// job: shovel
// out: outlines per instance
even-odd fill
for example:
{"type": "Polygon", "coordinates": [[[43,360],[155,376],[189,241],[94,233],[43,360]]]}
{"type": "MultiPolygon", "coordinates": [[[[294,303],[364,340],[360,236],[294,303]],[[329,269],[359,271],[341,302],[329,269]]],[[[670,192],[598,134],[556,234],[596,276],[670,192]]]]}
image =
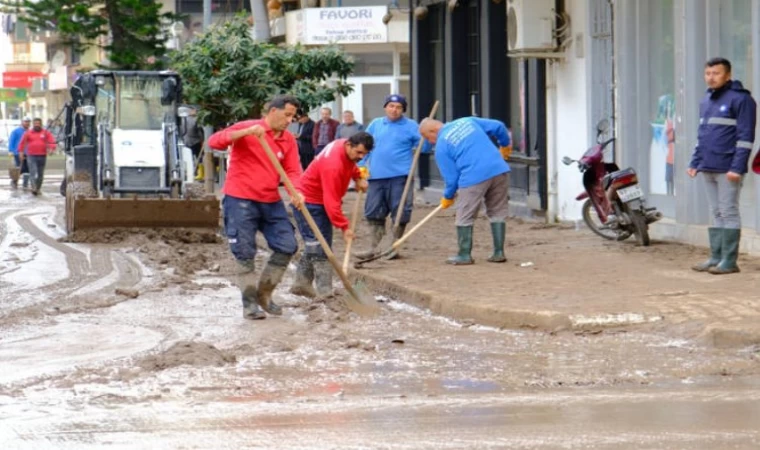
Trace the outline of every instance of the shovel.
{"type": "Polygon", "coordinates": [[[354,269],[361,269],[363,264],[385,257],[395,251],[414,233],[418,230],[426,223],[435,216],[438,212],[442,210],[442,206],[439,205],[409,231],[403,236],[393,243],[391,247],[383,252],[366,259],[358,261],[354,264],[354,269]]]}
{"type": "MultiPolygon", "coordinates": [[[[373,296],[361,286],[352,286],[341,266],[305,205],[302,203],[299,210],[303,215],[312,231],[318,240],[329,261],[338,275],[353,301],[346,302],[347,306],[353,311],[364,316],[370,316],[378,313],[379,309],[373,296]]],[[[295,188],[278,160],[265,139],[258,137],[257,138],[264,149],[268,157],[277,170],[291,198],[295,198],[298,194],[295,188]]]]}
{"type": "MultiPolygon", "coordinates": [[[[358,195],[355,202],[351,220],[350,228],[352,232],[355,232],[357,222],[360,211],[363,192],[358,190],[358,195]]],[[[348,268],[350,257],[352,244],[355,238],[351,238],[346,244],[344,259],[342,268],[345,273],[348,273],[348,268]]]]}

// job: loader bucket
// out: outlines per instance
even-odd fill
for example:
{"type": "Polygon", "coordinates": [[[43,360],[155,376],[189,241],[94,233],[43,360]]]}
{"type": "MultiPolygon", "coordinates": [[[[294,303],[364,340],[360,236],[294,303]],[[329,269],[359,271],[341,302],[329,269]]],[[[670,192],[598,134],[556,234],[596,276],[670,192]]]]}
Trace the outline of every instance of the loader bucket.
{"type": "Polygon", "coordinates": [[[210,228],[217,229],[220,225],[220,209],[219,200],[215,198],[205,199],[126,198],[98,198],[76,197],[67,199],[66,223],[68,232],[87,229],[112,228],[210,228]]]}

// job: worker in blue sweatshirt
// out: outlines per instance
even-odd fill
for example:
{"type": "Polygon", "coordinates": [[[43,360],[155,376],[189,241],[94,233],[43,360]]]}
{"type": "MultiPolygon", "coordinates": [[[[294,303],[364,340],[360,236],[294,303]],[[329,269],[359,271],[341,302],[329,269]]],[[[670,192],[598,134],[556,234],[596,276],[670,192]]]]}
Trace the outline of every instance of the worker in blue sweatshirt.
{"type": "Polygon", "coordinates": [[[748,161],[755,142],[756,104],[751,95],[738,80],[731,80],[731,63],[723,58],[713,58],[705,63],[705,80],[708,90],[700,105],[700,119],[696,146],[687,173],[692,178],[700,174],[705,188],[706,197],[713,219],[713,226],[708,229],[711,254],[709,259],[691,268],[696,271],[714,274],[727,274],[739,272],[737,261],[741,232],[741,221],[739,203],[743,177],[748,172],[748,161]]]}
{"type": "Polygon", "coordinates": [[[506,219],[508,212],[508,176],[510,169],[506,161],[511,153],[511,141],[505,125],[501,121],[472,117],[465,117],[445,124],[433,119],[424,119],[420,126],[420,133],[428,141],[436,146],[436,161],[445,184],[441,205],[445,210],[454,204],[455,196],[459,190],[456,219],[459,253],[448,259],[447,263],[457,265],[465,265],[474,263],[471,255],[473,234],[473,225],[481,205],[485,202],[486,214],[490,221],[493,243],[493,254],[488,258],[489,262],[502,263],[507,261],[504,252],[506,228],[506,219]],[[498,149],[494,144],[493,139],[499,145],[498,149]]]}
{"type": "MultiPolygon", "coordinates": [[[[393,224],[397,214],[401,213],[400,225],[393,238],[397,239],[404,235],[405,228],[411,218],[413,199],[412,191],[408,193],[405,204],[401,207],[401,198],[411,168],[414,152],[421,138],[415,121],[404,116],[407,108],[405,96],[394,94],[386,97],[384,104],[385,117],[374,119],[365,130],[373,136],[375,145],[373,152],[358,164],[368,172],[368,188],[364,214],[371,228],[371,248],[366,252],[357,252],[357,258],[364,259],[374,256],[385,234],[386,218],[390,215],[393,224]]],[[[386,258],[393,259],[399,255],[395,252],[386,258]]]]}

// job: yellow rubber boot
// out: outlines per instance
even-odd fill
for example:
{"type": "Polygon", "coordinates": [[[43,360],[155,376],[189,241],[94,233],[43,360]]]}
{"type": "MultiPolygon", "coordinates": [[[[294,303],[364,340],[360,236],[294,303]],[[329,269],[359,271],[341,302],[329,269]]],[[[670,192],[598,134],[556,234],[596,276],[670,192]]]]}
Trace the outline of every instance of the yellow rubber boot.
{"type": "Polygon", "coordinates": [[[204,172],[204,167],[203,163],[199,163],[197,168],[195,180],[198,181],[203,181],[205,173],[204,172]]]}

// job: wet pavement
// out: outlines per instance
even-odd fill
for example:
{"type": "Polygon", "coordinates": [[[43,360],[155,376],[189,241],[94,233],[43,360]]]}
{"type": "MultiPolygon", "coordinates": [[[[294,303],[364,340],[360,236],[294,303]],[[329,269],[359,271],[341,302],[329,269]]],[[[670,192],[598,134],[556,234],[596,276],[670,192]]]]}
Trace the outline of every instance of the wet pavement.
{"type": "Polygon", "coordinates": [[[43,198],[12,196],[0,188],[0,448],[147,448],[428,449],[547,448],[570,449],[694,449],[759,448],[760,426],[760,347],[719,349],[655,326],[556,332],[498,329],[436,316],[401,301],[379,296],[383,311],[379,317],[365,320],[351,313],[336,299],[323,303],[287,294],[288,279],[276,295],[285,307],[285,316],[257,322],[242,321],[237,291],[229,281],[224,261],[218,261],[218,245],[128,241],[110,244],[73,244],[61,242],[61,201],[51,182],[43,198]],[[206,267],[188,276],[177,262],[200,254],[213,255],[206,267]],[[175,248],[178,255],[166,255],[164,247],[175,248]]]}

